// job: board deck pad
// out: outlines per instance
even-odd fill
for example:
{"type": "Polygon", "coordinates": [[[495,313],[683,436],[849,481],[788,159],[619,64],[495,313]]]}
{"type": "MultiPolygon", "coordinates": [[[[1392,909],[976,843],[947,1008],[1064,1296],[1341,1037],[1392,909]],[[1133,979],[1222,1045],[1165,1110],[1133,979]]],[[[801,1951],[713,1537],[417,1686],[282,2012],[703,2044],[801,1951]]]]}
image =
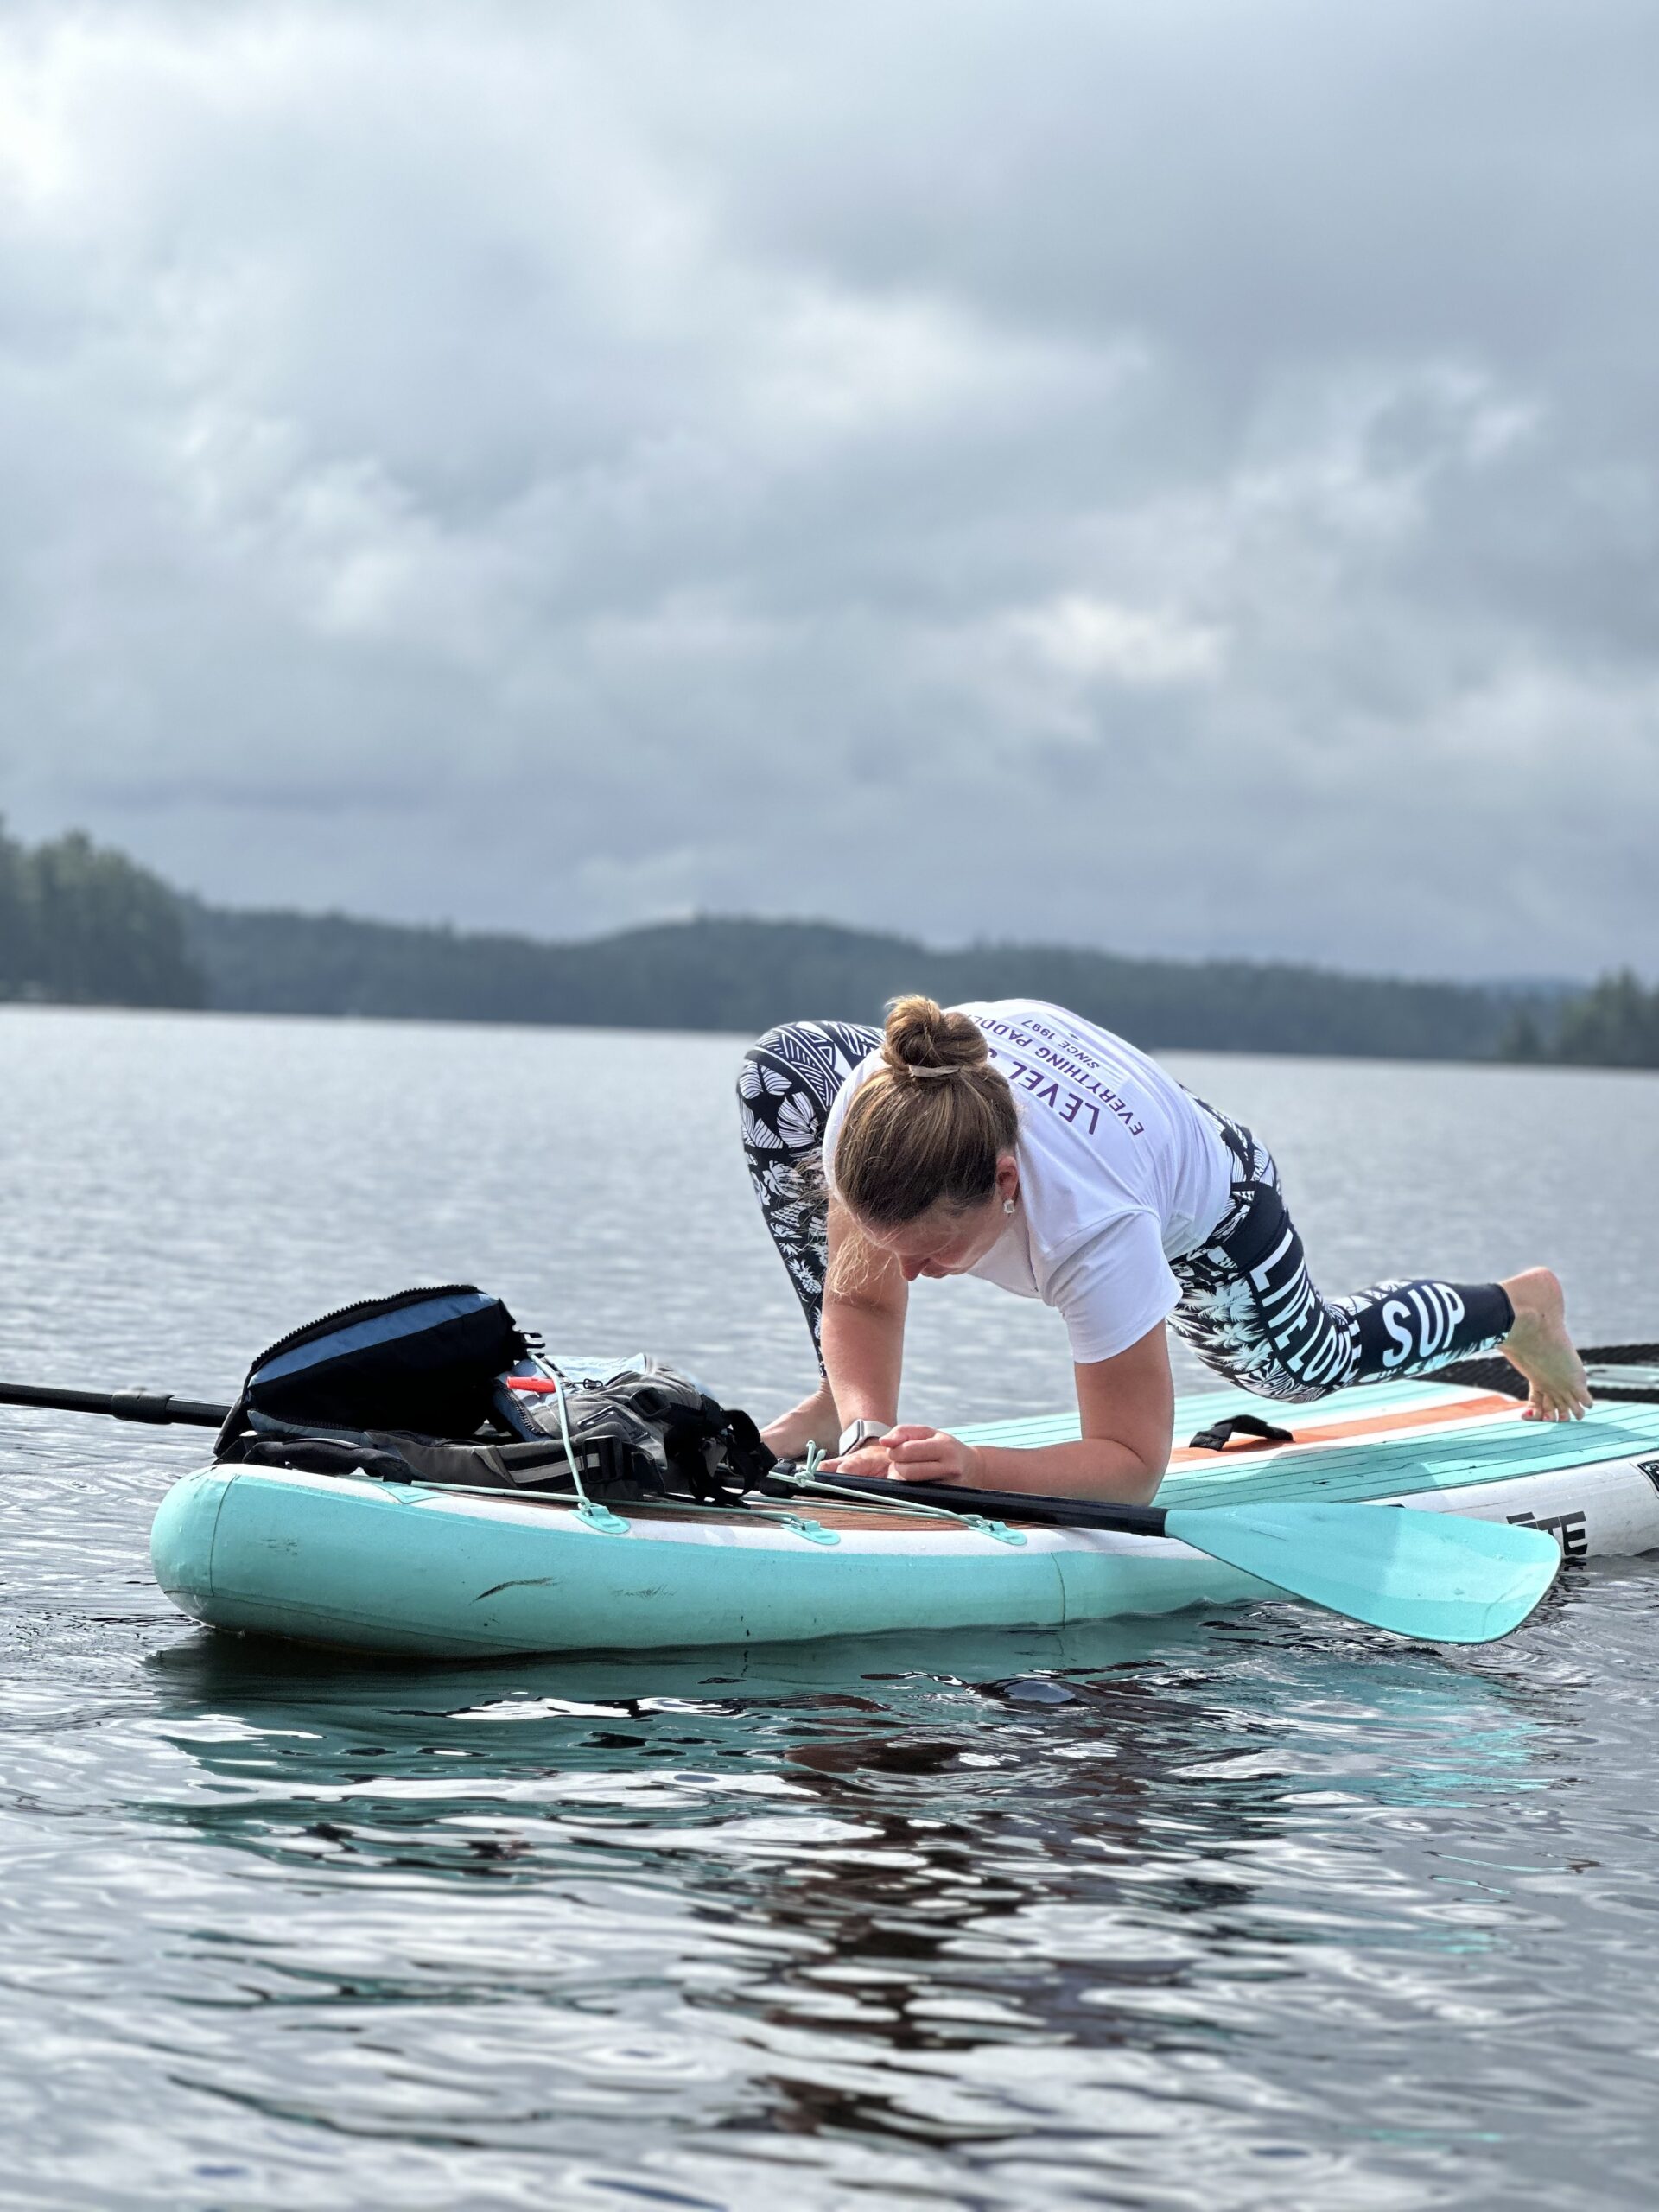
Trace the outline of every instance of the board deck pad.
{"type": "MultiPolygon", "coordinates": [[[[1522,1420],[1521,1403],[1426,1379],[1350,1389],[1310,1405],[1284,1405],[1236,1389],[1181,1395],[1175,1403],[1176,1459],[1157,1496],[1160,1505],[1188,1509],[1215,1505],[1294,1502],[1362,1503],[1557,1472],[1659,1452],[1659,1405],[1607,1404],[1572,1424],[1522,1420]],[[1293,1433],[1291,1445],[1190,1456],[1182,1450],[1190,1436],[1232,1414],[1252,1412],[1293,1433]],[[1319,1442],[1321,1431],[1342,1431],[1319,1442]]],[[[1077,1438],[1076,1412],[976,1425],[957,1431],[966,1442],[1027,1448],[1077,1438]]]]}

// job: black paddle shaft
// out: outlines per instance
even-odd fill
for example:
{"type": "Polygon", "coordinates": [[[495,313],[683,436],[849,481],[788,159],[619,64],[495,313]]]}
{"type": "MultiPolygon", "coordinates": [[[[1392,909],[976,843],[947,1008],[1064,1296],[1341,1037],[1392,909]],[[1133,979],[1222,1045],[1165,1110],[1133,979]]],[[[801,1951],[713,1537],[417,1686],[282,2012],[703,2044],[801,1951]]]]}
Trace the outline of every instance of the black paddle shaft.
{"type": "Polygon", "coordinates": [[[953,1484],[912,1484],[883,1478],[836,1475],[819,1478],[826,1491],[851,1491],[873,1499],[943,1508],[958,1515],[970,1514],[1051,1525],[1087,1527],[1148,1536],[1164,1535],[1166,1515],[1163,1509],[1023,1493],[969,1489],[953,1484]]]}
{"type": "Polygon", "coordinates": [[[76,1391],[22,1384],[0,1383],[0,1403],[99,1415],[154,1425],[180,1424],[219,1429],[228,1415],[228,1408],[135,1389],[111,1392],[76,1391]]]}

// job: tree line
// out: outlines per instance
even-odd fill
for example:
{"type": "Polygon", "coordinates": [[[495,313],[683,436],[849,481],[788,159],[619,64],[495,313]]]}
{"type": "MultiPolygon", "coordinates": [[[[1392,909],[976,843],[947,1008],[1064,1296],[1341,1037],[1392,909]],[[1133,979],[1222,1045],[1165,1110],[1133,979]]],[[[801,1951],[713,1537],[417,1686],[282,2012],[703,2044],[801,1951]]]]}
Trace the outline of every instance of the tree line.
{"type": "Polygon", "coordinates": [[[1555,1009],[1553,1021],[1530,1009],[1521,1009],[1505,1030],[1498,1056],[1510,1060],[1634,1068],[1659,1068],[1659,988],[1645,988],[1633,971],[1626,969],[1604,977],[1586,992],[1567,999],[1555,1009]]]}
{"type": "Polygon", "coordinates": [[[62,1003],[196,1007],[207,1002],[206,980],[200,963],[186,947],[184,915],[177,894],[160,879],[115,851],[99,848],[78,831],[30,849],[11,838],[0,821],[0,997],[62,1003]]]}
{"type": "Polygon", "coordinates": [[[189,941],[207,975],[213,1003],[266,1010],[758,1033],[791,1016],[877,1020],[887,998],[918,988],[946,1002],[1027,995],[1052,999],[1152,1046],[1459,1058],[1493,1055],[1516,1002],[1480,987],[1357,977],[1287,964],[1141,961],[1063,947],[988,944],[945,952],[898,937],[817,923],[710,918],[639,928],[586,943],[555,944],[285,913],[255,913],[198,906],[188,912],[189,941]]]}
{"type": "Polygon", "coordinates": [[[819,923],[704,917],[571,943],[289,912],[225,909],[183,895],[122,855],[73,834],[29,849],[0,830],[0,998],[272,1013],[760,1033],[784,1018],[814,1016],[874,1020],[890,995],[920,988],[946,1002],[1025,995],[1053,1000],[1152,1047],[1659,1067],[1659,993],[1623,972],[1583,993],[1360,976],[1286,962],[1138,960],[1065,946],[995,944],[943,951],[900,937],[819,923]]]}

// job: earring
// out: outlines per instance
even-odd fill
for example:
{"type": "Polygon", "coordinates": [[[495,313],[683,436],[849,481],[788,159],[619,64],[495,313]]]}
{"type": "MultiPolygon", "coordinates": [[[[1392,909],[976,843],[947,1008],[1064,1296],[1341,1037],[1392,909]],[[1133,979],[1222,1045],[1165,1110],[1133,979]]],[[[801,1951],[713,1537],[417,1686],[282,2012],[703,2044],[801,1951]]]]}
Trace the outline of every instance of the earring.
{"type": "Polygon", "coordinates": [[[1008,1197],[1004,1198],[1003,1210],[1005,1215],[1013,1215],[1016,1210],[1016,1202],[1014,1198],[1008,1197]]]}

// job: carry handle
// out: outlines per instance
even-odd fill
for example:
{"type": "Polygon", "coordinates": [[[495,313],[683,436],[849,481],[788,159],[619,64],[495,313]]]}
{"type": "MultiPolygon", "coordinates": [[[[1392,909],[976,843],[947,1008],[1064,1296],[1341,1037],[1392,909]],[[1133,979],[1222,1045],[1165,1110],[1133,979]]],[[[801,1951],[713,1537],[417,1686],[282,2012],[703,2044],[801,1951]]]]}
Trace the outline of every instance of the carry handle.
{"type": "Polygon", "coordinates": [[[1251,1440],[1240,1449],[1259,1449],[1274,1445],[1294,1443],[1295,1439],[1290,1431],[1271,1425],[1255,1414],[1245,1414],[1227,1418],[1198,1433],[1190,1440],[1190,1447],[1221,1452],[1229,1447],[1230,1439],[1240,1435],[1251,1440]]]}

